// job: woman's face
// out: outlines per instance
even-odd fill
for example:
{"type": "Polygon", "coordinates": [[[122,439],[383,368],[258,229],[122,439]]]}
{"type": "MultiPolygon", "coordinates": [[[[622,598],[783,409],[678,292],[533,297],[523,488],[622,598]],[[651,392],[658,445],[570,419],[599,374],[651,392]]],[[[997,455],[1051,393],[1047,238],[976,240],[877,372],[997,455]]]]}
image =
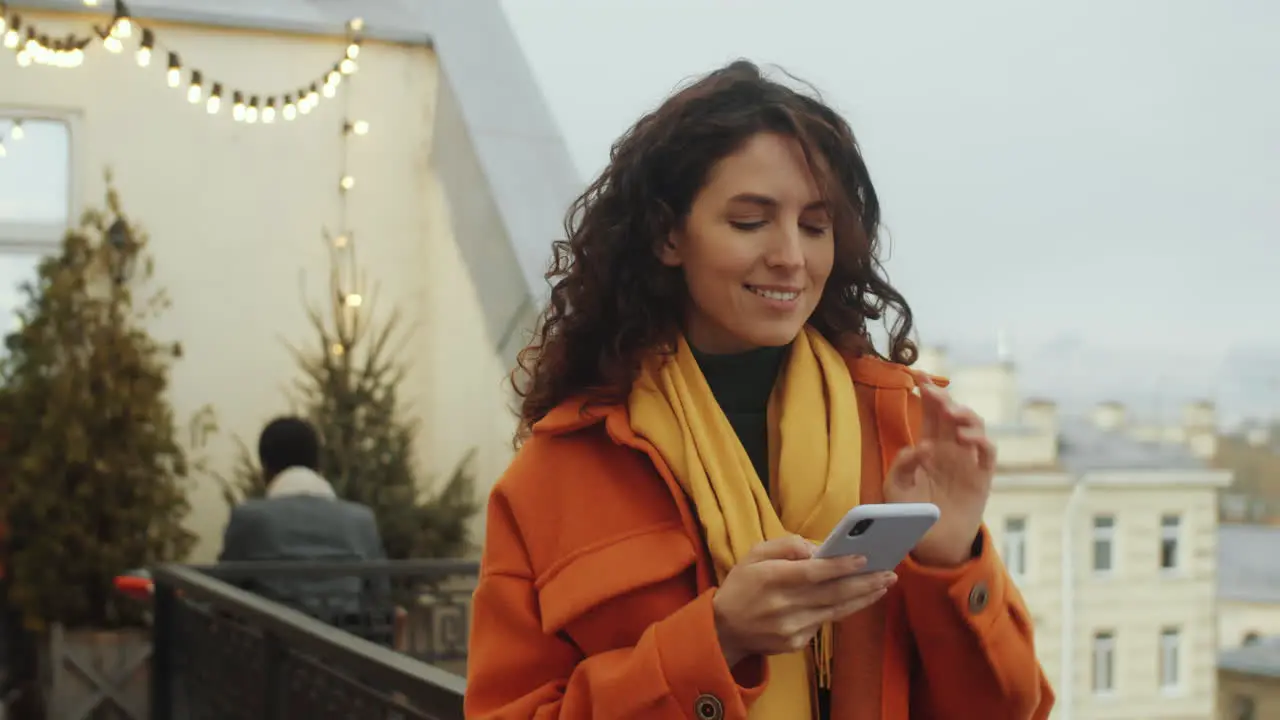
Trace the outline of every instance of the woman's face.
{"type": "Polygon", "coordinates": [[[686,318],[687,339],[695,348],[708,353],[734,353],[759,347],[787,345],[796,337],[817,306],[833,266],[834,242],[831,216],[798,142],[788,136],[764,132],[749,139],[740,150],[718,161],[695,198],[683,227],[672,234],[659,253],[665,265],[682,268],[691,299],[686,318]]]}

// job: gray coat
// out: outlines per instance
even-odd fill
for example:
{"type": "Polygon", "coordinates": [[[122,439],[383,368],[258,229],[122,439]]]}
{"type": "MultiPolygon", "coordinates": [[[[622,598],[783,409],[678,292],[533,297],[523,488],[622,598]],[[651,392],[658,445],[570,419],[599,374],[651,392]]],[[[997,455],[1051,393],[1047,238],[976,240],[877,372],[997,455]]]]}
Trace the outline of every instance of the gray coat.
{"type": "MultiPolygon", "coordinates": [[[[233,508],[225,533],[219,562],[279,562],[292,561],[324,563],[374,561],[386,559],[374,513],[366,506],[318,494],[281,495],[246,502],[233,508]]],[[[383,643],[390,630],[392,605],[387,579],[335,575],[332,571],[308,576],[301,568],[299,573],[260,574],[236,572],[226,579],[239,586],[367,638],[383,643]]]]}

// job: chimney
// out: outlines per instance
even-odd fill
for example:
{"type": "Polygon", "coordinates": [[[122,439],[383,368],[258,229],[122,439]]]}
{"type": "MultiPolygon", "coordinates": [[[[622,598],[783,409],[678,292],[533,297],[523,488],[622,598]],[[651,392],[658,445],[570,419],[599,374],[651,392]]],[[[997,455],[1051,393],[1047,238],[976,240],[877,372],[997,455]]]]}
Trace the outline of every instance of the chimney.
{"type": "Polygon", "coordinates": [[[1204,399],[1187,404],[1183,409],[1183,428],[1190,433],[1198,431],[1216,433],[1217,420],[1215,403],[1204,399]]]}
{"type": "Polygon", "coordinates": [[[1107,431],[1117,430],[1125,424],[1126,418],[1126,410],[1123,404],[1113,401],[1108,401],[1098,404],[1095,408],[1093,414],[1093,424],[1099,429],[1107,431]]]}
{"type": "Polygon", "coordinates": [[[1023,405],[1022,417],[1025,424],[1043,431],[1057,435],[1057,406],[1055,402],[1046,399],[1034,398],[1029,400],[1023,405]]]}

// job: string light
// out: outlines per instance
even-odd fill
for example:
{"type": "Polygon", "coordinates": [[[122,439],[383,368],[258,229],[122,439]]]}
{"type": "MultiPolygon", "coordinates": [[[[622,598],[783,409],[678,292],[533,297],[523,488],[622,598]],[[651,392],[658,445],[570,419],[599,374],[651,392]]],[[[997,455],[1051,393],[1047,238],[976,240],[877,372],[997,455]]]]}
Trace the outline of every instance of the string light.
{"type": "Polygon", "coordinates": [[[222,85],[219,83],[214,83],[209,97],[206,104],[206,109],[209,114],[218,114],[221,105],[222,85]]]}
{"type": "Polygon", "coordinates": [[[256,123],[259,115],[258,100],[257,96],[253,96],[250,100],[246,113],[245,121],[251,124],[256,123]]]}
{"type": "Polygon", "coordinates": [[[233,94],[233,105],[232,114],[233,120],[240,122],[244,121],[246,114],[246,108],[242,92],[236,90],[233,94]]]}
{"type": "MultiPolygon", "coordinates": [[[[88,44],[99,42],[108,53],[119,54],[136,38],[137,45],[133,50],[136,63],[143,68],[150,68],[157,52],[165,52],[168,57],[166,81],[170,88],[183,87],[184,68],[177,52],[160,44],[154,30],[138,23],[123,0],[114,0],[110,26],[96,28],[94,34],[82,37],[73,35],[64,40],[52,41],[33,27],[23,25],[18,15],[9,13],[6,5],[0,0],[0,45],[14,52],[18,66],[43,65],[62,68],[73,68],[84,64],[88,44]]],[[[362,49],[358,32],[364,28],[363,20],[355,19],[347,24],[348,36],[343,56],[315,81],[303,84],[298,92],[264,94],[266,102],[255,106],[251,121],[250,110],[241,100],[239,111],[234,108],[230,115],[235,121],[271,123],[278,119],[291,121],[314,110],[321,100],[335,98],[342,79],[358,70],[355,61],[362,49]]],[[[197,104],[204,100],[205,109],[213,116],[220,113],[223,98],[248,95],[231,87],[216,99],[206,90],[225,85],[192,67],[185,95],[190,103],[197,104]]],[[[100,0],[84,0],[85,7],[96,8],[103,4],[100,0]]]]}
{"type": "Polygon", "coordinates": [[[348,174],[342,177],[339,184],[341,189],[345,191],[353,189],[355,182],[354,177],[348,174]]]}
{"type": "Polygon", "coordinates": [[[148,29],[143,29],[141,42],[136,54],[136,58],[137,62],[140,67],[147,67],[150,63],[155,40],[153,32],[148,29]]]}
{"type": "Polygon", "coordinates": [[[167,83],[170,88],[177,88],[181,82],[181,63],[178,55],[174,52],[169,52],[168,56],[167,83]]]}
{"type": "MultiPolygon", "coordinates": [[[[339,181],[340,213],[338,220],[342,231],[331,239],[333,248],[343,253],[343,259],[350,265],[355,259],[353,237],[348,225],[347,209],[348,193],[355,185],[355,178],[349,171],[349,137],[353,135],[365,135],[370,128],[366,121],[350,119],[349,105],[351,96],[348,88],[344,101],[344,114],[346,118],[342,126],[342,173],[339,181]]],[[[348,75],[356,70],[354,60],[360,52],[359,32],[363,29],[363,20],[354,17],[348,24],[348,45],[344,59],[325,76],[322,93],[327,97],[333,97],[344,74],[348,75]]],[[[348,281],[357,288],[349,290],[339,290],[339,296],[344,306],[355,313],[363,304],[363,299],[358,290],[358,281],[352,269],[348,281]]],[[[317,101],[316,86],[312,85],[308,93],[300,96],[299,111],[306,113],[317,101]]],[[[334,356],[345,355],[346,346],[335,344],[330,349],[334,356]]]]}
{"type": "Polygon", "coordinates": [[[190,103],[194,104],[200,102],[202,95],[202,86],[203,80],[202,73],[198,70],[192,71],[191,80],[187,93],[187,98],[190,103]]]}
{"type": "Polygon", "coordinates": [[[365,136],[369,131],[369,125],[367,121],[361,120],[349,121],[344,124],[344,132],[348,134],[353,134],[359,136],[365,136]]]}
{"type": "Polygon", "coordinates": [[[25,136],[25,132],[21,120],[13,120],[10,130],[10,137],[15,141],[21,141],[25,136]]]}

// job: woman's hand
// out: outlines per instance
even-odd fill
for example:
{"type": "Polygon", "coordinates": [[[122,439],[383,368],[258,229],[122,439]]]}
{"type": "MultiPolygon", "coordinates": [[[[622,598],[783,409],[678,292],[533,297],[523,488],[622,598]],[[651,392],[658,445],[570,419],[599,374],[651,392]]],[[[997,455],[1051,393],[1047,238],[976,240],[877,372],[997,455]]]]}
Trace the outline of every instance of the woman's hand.
{"type": "Polygon", "coordinates": [[[971,409],[955,404],[944,390],[935,385],[924,374],[915,374],[923,405],[923,419],[921,435],[917,444],[901,451],[895,460],[884,486],[885,502],[932,502],[941,509],[941,518],[911,553],[923,564],[947,567],[957,566],[969,560],[990,493],[995,465],[995,449],[986,435],[982,421],[971,409]]]}
{"type": "Polygon", "coordinates": [[[745,559],[731,570],[716,592],[713,602],[717,631],[722,649],[730,668],[746,657],[753,654],[772,655],[793,652],[804,648],[824,623],[838,620],[867,607],[882,597],[897,579],[891,572],[853,576],[865,563],[865,558],[855,556],[826,559],[813,558],[814,546],[797,535],[757,544],[745,559]]]}

